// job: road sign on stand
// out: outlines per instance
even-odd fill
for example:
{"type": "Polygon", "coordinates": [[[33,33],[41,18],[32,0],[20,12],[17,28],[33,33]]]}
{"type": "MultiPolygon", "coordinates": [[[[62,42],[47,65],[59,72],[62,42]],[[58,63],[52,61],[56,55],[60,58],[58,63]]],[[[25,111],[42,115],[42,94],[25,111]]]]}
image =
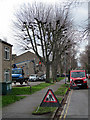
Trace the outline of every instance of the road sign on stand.
{"type": "Polygon", "coordinates": [[[56,97],[53,92],[52,89],[48,89],[48,90],[45,96],[40,105],[40,107],[60,107],[61,105],[56,97]]]}

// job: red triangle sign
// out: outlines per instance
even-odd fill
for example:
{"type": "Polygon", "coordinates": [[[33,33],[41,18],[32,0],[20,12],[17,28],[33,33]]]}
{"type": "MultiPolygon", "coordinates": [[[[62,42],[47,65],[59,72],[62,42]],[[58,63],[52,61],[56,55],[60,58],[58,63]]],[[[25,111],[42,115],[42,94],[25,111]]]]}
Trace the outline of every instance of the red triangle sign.
{"type": "Polygon", "coordinates": [[[48,89],[48,90],[41,104],[39,105],[42,107],[60,107],[61,106],[58,100],[51,89],[48,89]]]}
{"type": "Polygon", "coordinates": [[[44,102],[57,102],[57,101],[54,95],[51,90],[50,88],[44,100],[44,102]]]}

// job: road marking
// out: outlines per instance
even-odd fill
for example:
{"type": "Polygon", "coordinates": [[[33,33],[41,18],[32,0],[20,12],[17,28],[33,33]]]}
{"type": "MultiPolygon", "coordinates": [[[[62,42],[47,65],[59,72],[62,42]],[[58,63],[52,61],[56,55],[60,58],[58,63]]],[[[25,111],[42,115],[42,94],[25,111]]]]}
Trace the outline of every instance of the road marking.
{"type": "MultiPolygon", "coordinates": [[[[66,106],[68,104],[65,104],[63,110],[61,114],[60,119],[62,118],[65,112],[66,106]]],[[[67,100],[67,102],[69,98],[68,96],[67,100]]]]}
{"type": "Polygon", "coordinates": [[[65,111],[66,105],[65,103],[63,110],[61,114],[60,119],[61,120],[61,118],[62,118],[65,111]]]}
{"type": "Polygon", "coordinates": [[[72,89],[70,96],[68,103],[66,110],[66,112],[64,116],[64,120],[66,118],[67,112],[70,104],[71,96],[73,91],[72,89]]]}
{"type": "Polygon", "coordinates": [[[73,89],[67,99],[68,103],[69,104],[65,104],[62,112],[60,118],[60,120],[63,118],[65,119],[66,117],[69,106],[71,97],[73,91],[73,89]]]}

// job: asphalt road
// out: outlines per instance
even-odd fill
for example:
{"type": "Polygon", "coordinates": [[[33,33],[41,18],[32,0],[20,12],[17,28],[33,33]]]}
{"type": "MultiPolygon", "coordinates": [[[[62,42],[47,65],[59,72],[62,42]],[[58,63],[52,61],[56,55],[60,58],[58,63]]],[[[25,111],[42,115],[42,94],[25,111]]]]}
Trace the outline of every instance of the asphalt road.
{"type": "Polygon", "coordinates": [[[34,82],[27,82],[30,84],[28,84],[24,82],[23,83],[21,86],[20,83],[17,82],[16,84],[12,83],[12,87],[23,87],[31,85],[32,86],[37,85],[46,81],[38,81],[34,82]]]}
{"type": "Polygon", "coordinates": [[[87,89],[72,90],[70,91],[65,105],[64,104],[64,108],[60,117],[60,119],[63,118],[67,120],[70,119],[71,120],[71,118],[77,118],[81,119],[79,118],[83,119],[84,117],[84,119],[88,118],[89,103],[87,102],[89,101],[88,96],[89,94],[88,93],[90,89],[90,82],[89,80],[88,86],[89,84],[89,88],[87,89]]]}

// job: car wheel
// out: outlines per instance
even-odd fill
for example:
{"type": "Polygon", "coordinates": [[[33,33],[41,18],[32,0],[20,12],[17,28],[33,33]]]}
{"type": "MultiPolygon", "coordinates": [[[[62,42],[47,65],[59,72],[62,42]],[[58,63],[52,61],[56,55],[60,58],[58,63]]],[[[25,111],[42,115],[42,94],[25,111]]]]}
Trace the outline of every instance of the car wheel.
{"type": "Polygon", "coordinates": [[[88,84],[84,85],[84,88],[87,89],[87,85],[88,84]]]}

